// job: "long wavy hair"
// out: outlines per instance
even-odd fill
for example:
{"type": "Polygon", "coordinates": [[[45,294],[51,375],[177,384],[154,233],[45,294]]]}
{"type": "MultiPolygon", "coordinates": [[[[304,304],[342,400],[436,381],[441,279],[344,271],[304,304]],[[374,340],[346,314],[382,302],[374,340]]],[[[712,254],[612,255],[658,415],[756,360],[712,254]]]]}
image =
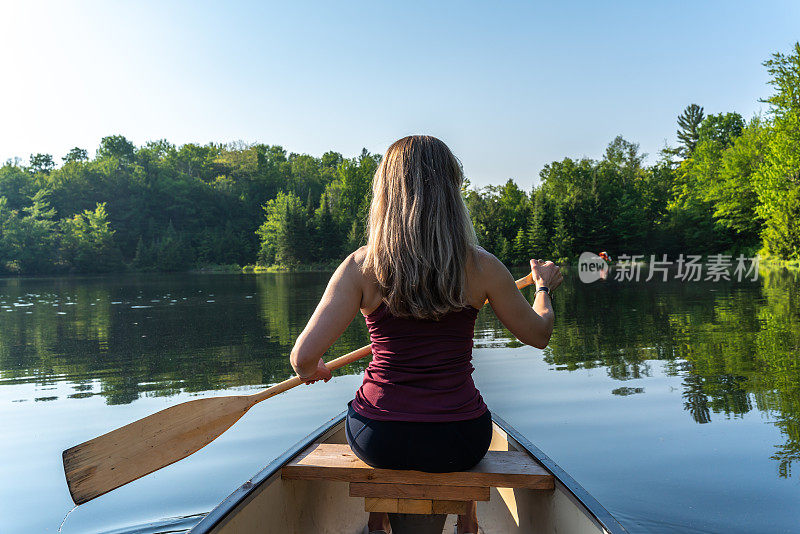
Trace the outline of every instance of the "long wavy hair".
{"type": "Polygon", "coordinates": [[[431,136],[409,136],[396,141],[388,149],[375,172],[369,216],[367,249],[363,270],[374,274],[379,284],[383,299],[392,314],[402,317],[437,320],[449,312],[463,308],[467,305],[465,291],[467,259],[477,242],[474,229],[461,193],[464,176],[460,162],[443,142],[431,136]]]}

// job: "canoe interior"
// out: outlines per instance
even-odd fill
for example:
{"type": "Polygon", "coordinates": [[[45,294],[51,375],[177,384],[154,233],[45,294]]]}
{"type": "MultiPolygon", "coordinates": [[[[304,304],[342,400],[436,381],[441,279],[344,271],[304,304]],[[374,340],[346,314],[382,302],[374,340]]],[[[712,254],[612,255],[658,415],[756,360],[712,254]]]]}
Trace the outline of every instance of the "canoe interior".
{"type": "MultiPolygon", "coordinates": [[[[366,534],[367,515],[363,498],[349,497],[348,482],[317,480],[282,480],[280,467],[312,443],[346,443],[342,416],[338,416],[303,445],[298,445],[240,488],[191,530],[191,534],[242,534],[253,533],[276,534],[297,533],[366,534]]],[[[555,490],[492,488],[489,502],[478,502],[478,514],[481,531],[487,534],[516,533],[554,534],[625,533],[624,529],[603,509],[589,496],[595,506],[592,510],[578,497],[583,489],[573,492],[545,460],[544,467],[555,475],[555,490]]],[[[539,458],[531,452],[532,445],[524,446],[507,431],[508,425],[495,417],[491,450],[515,450],[527,452],[538,462],[539,458]]],[[[449,516],[443,532],[452,533],[455,516],[449,516]]]]}

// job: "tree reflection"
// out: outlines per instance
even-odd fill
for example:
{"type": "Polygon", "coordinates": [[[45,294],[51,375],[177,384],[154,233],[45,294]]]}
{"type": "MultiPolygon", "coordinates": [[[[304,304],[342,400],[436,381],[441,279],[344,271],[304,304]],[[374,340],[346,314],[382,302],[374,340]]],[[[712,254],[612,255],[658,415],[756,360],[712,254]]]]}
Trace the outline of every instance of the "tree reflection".
{"type": "Polygon", "coordinates": [[[684,401],[684,408],[691,414],[694,421],[700,424],[708,423],[711,421],[708,397],[703,387],[703,378],[690,372],[684,378],[682,384],[685,389],[682,394],[684,401]]]}
{"type": "MultiPolygon", "coordinates": [[[[38,388],[65,382],[71,386],[68,400],[101,395],[108,404],[127,404],[142,396],[159,396],[272,384],[294,375],[287,359],[293,343],[311,315],[329,279],[329,273],[278,273],[258,275],[145,275],[100,278],[0,279],[0,383],[32,383],[38,388]]],[[[598,283],[585,286],[570,276],[554,295],[558,323],[544,357],[556,369],[602,368],[611,377],[624,383],[611,392],[619,396],[645,394],[645,389],[625,386],[624,381],[649,377],[653,360],[661,360],[667,373],[681,378],[683,407],[695,423],[707,424],[717,417],[740,417],[754,409],[766,415],[785,437],[773,452],[780,476],[790,477],[792,464],[800,460],[800,274],[785,270],[762,270],[759,283],[598,283]]],[[[507,346],[515,343],[490,310],[477,316],[475,343],[477,347],[507,346]]],[[[330,359],[360,347],[369,341],[364,319],[359,315],[324,357],[330,359]]],[[[360,372],[368,362],[364,359],[339,372],[360,372]]],[[[35,399],[52,401],[54,393],[43,391],[35,399]]]]}
{"type": "MultiPolygon", "coordinates": [[[[294,375],[287,359],[294,340],[310,317],[330,275],[325,273],[203,276],[200,281],[191,275],[174,276],[152,275],[128,276],[121,280],[111,278],[7,279],[0,281],[0,299],[14,311],[0,314],[0,382],[44,385],[67,380],[75,392],[67,397],[78,399],[101,394],[108,404],[128,404],[143,395],[160,396],[275,383],[294,375]],[[28,315],[13,303],[29,304],[28,315]]],[[[363,318],[358,318],[329,351],[328,359],[361,347],[369,341],[363,318]]],[[[342,373],[362,369],[366,362],[360,362],[342,373]]]]}
{"type": "Polygon", "coordinates": [[[621,381],[648,375],[647,360],[666,360],[666,373],[682,377],[684,408],[698,424],[710,423],[714,413],[737,418],[755,409],[770,416],[785,438],[785,443],[777,446],[773,459],[779,462],[778,472],[781,477],[790,477],[792,463],[800,460],[800,279],[800,273],[783,269],[761,270],[759,283],[610,283],[588,286],[571,280],[555,296],[554,306],[559,310],[552,340],[544,358],[558,369],[605,367],[609,376],[621,381]]]}

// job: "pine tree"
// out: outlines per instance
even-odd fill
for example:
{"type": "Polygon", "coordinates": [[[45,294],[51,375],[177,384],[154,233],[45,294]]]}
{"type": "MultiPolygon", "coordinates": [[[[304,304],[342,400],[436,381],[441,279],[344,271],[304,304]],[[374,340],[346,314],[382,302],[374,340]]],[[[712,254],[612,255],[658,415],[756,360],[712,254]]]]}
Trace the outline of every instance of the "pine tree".
{"type": "Polygon", "coordinates": [[[526,233],[524,229],[520,228],[517,233],[514,240],[512,250],[513,259],[512,260],[514,264],[521,264],[530,259],[530,248],[526,233]]]}
{"type": "Polygon", "coordinates": [[[357,249],[362,246],[365,242],[365,238],[363,225],[359,224],[359,219],[354,219],[351,226],[350,230],[347,236],[347,247],[349,250],[353,250],[357,249]]]}
{"type": "Polygon", "coordinates": [[[556,222],[554,234],[552,240],[552,248],[556,261],[562,262],[571,260],[574,255],[573,248],[573,240],[572,235],[567,226],[566,217],[563,208],[556,211],[556,222]]]}
{"type": "Polygon", "coordinates": [[[540,191],[536,191],[533,196],[535,196],[533,212],[526,230],[529,249],[529,253],[532,258],[544,258],[550,256],[551,249],[548,229],[545,223],[546,218],[544,198],[544,194],[540,191]]]}
{"type": "Polygon", "coordinates": [[[137,243],[134,257],[132,262],[135,268],[143,270],[153,267],[152,248],[145,244],[145,243],[141,235],[137,243]]]}
{"type": "Polygon", "coordinates": [[[308,227],[306,213],[299,201],[295,196],[296,202],[286,202],[282,227],[278,235],[277,262],[284,265],[293,265],[310,260],[308,227]]]}
{"type": "Polygon", "coordinates": [[[686,107],[682,114],[678,118],[678,124],[679,128],[677,132],[678,139],[682,145],[680,153],[685,159],[691,156],[699,139],[699,127],[704,118],[704,112],[702,107],[693,103],[686,107]]]}
{"type": "Polygon", "coordinates": [[[315,213],[313,205],[313,195],[311,190],[309,189],[306,202],[307,217],[310,221],[313,218],[315,213]]]}
{"type": "Polygon", "coordinates": [[[315,239],[314,248],[318,260],[324,261],[338,258],[341,252],[341,243],[340,232],[335,222],[331,213],[327,194],[323,194],[320,201],[320,205],[315,214],[314,224],[315,230],[315,239]]]}
{"type": "Polygon", "coordinates": [[[505,236],[501,236],[498,241],[497,248],[498,251],[497,256],[500,261],[504,263],[511,263],[513,260],[513,254],[512,247],[508,240],[505,236]]]}
{"type": "Polygon", "coordinates": [[[192,261],[192,252],[183,238],[175,229],[171,221],[155,248],[155,264],[159,271],[181,271],[187,269],[190,265],[192,261]]]}

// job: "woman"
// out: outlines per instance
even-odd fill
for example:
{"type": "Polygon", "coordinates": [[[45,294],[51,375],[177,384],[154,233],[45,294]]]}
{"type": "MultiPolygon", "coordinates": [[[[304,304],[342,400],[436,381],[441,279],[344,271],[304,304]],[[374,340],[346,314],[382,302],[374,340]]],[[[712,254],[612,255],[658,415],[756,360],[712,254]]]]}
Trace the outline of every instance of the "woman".
{"type": "MultiPolygon", "coordinates": [[[[548,293],[562,283],[559,268],[551,262],[531,260],[532,273],[537,289],[532,307],[518,290],[509,271],[499,260],[476,244],[475,233],[461,194],[463,175],[460,163],[441,140],[428,136],[409,136],[390,145],[375,174],[368,226],[368,243],[348,256],[334,273],[317,308],[291,351],[291,362],[299,377],[309,384],[332,377],[320,358],[352,321],[359,309],[366,319],[372,343],[373,359],[366,370],[363,383],[350,404],[345,427],[349,444],[357,456],[373,467],[443,472],[466,470],[478,463],[489,448],[492,432],[491,415],[472,381],[471,356],[475,317],[487,298],[498,318],[520,341],[543,349],[550,340],[554,317],[548,293]]],[[[459,517],[458,532],[478,533],[476,508],[473,502],[470,513],[459,517]]],[[[369,532],[390,532],[387,514],[372,513],[369,519],[369,532]]]]}

